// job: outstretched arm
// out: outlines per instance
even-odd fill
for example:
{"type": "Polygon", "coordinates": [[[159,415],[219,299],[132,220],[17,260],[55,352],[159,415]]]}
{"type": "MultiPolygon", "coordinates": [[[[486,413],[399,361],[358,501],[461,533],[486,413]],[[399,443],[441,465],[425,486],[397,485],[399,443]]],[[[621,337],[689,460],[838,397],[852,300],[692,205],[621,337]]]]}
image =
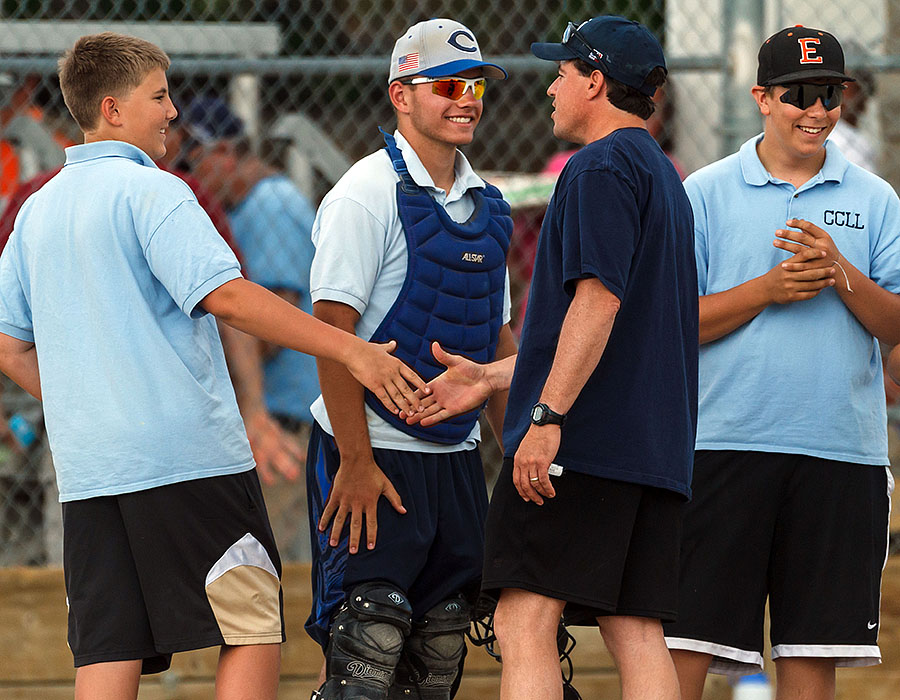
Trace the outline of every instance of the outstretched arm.
{"type": "Polygon", "coordinates": [[[33,342],[23,341],[0,332],[0,370],[30,394],[39,400],[42,399],[36,350],[33,342]]]}
{"type": "MultiPolygon", "coordinates": [[[[496,393],[508,391],[510,385],[517,355],[511,354],[492,363],[480,364],[461,356],[447,352],[435,341],[432,345],[432,352],[435,358],[447,367],[446,371],[427,384],[431,394],[420,399],[425,410],[410,415],[406,413],[406,421],[410,424],[420,423],[424,426],[434,425],[453,416],[475,409],[496,393]]],[[[498,356],[501,348],[498,343],[498,356]]]]}
{"type": "MultiPolygon", "coordinates": [[[[498,444],[502,451],[503,445],[502,437],[504,420],[508,396],[508,383],[505,388],[495,391],[490,397],[484,411],[486,417],[498,444]]],[[[517,341],[507,323],[501,328],[494,357],[495,361],[501,361],[507,358],[514,358],[517,354],[517,341]]]]}
{"type": "Polygon", "coordinates": [[[371,390],[388,409],[394,412],[416,410],[420,404],[414,393],[416,388],[428,391],[422,379],[398,359],[389,355],[395,346],[394,342],[381,345],[372,344],[310,316],[261,286],[241,278],[223,284],[200,301],[205,310],[237,329],[266,341],[343,364],[358,381],[371,390]]]}

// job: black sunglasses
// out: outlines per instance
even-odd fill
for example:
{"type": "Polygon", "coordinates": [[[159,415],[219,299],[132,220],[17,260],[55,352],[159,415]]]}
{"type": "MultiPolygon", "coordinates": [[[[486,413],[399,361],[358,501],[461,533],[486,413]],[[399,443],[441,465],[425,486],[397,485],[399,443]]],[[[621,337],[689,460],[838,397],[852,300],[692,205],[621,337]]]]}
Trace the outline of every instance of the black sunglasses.
{"type": "Polygon", "coordinates": [[[578,26],[572,22],[568,22],[562,38],[562,44],[572,49],[582,57],[595,63],[599,63],[602,57],[602,53],[590,45],[578,30],[578,26]],[[573,39],[577,40],[577,44],[573,42],[573,39]]]}
{"type": "Polygon", "coordinates": [[[795,106],[803,110],[808,109],[820,99],[826,111],[830,111],[841,105],[844,88],[844,84],[827,84],[794,83],[783,86],[788,89],[780,98],[781,102],[795,106]]]}

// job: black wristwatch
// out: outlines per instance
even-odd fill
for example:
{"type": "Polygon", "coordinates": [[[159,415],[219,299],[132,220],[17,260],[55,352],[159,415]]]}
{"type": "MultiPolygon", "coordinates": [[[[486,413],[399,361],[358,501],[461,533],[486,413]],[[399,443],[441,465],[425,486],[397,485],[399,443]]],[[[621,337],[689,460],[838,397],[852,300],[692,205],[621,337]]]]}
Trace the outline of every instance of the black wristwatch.
{"type": "Polygon", "coordinates": [[[544,403],[538,403],[532,408],[531,415],[531,422],[535,425],[543,425],[550,424],[562,426],[565,423],[566,415],[555,412],[544,403]]]}

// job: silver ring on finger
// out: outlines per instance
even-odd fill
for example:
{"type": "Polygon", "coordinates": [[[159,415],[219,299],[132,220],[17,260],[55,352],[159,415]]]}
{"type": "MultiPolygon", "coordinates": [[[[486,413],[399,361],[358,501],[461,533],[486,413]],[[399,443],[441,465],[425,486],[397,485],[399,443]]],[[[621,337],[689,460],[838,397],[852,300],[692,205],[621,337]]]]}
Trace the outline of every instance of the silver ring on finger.
{"type": "Polygon", "coordinates": [[[539,477],[535,476],[534,477],[530,477],[529,480],[531,482],[537,482],[540,480],[539,477]]]}

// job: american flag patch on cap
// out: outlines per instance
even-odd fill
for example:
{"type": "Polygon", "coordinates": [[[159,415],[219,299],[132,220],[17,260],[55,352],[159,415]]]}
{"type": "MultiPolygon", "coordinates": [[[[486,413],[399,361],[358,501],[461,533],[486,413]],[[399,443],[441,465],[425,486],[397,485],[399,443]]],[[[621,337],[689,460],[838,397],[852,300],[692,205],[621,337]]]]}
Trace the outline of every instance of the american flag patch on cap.
{"type": "Polygon", "coordinates": [[[398,70],[403,71],[415,69],[418,69],[419,63],[419,53],[410,53],[403,56],[400,56],[398,60],[398,70]]]}

